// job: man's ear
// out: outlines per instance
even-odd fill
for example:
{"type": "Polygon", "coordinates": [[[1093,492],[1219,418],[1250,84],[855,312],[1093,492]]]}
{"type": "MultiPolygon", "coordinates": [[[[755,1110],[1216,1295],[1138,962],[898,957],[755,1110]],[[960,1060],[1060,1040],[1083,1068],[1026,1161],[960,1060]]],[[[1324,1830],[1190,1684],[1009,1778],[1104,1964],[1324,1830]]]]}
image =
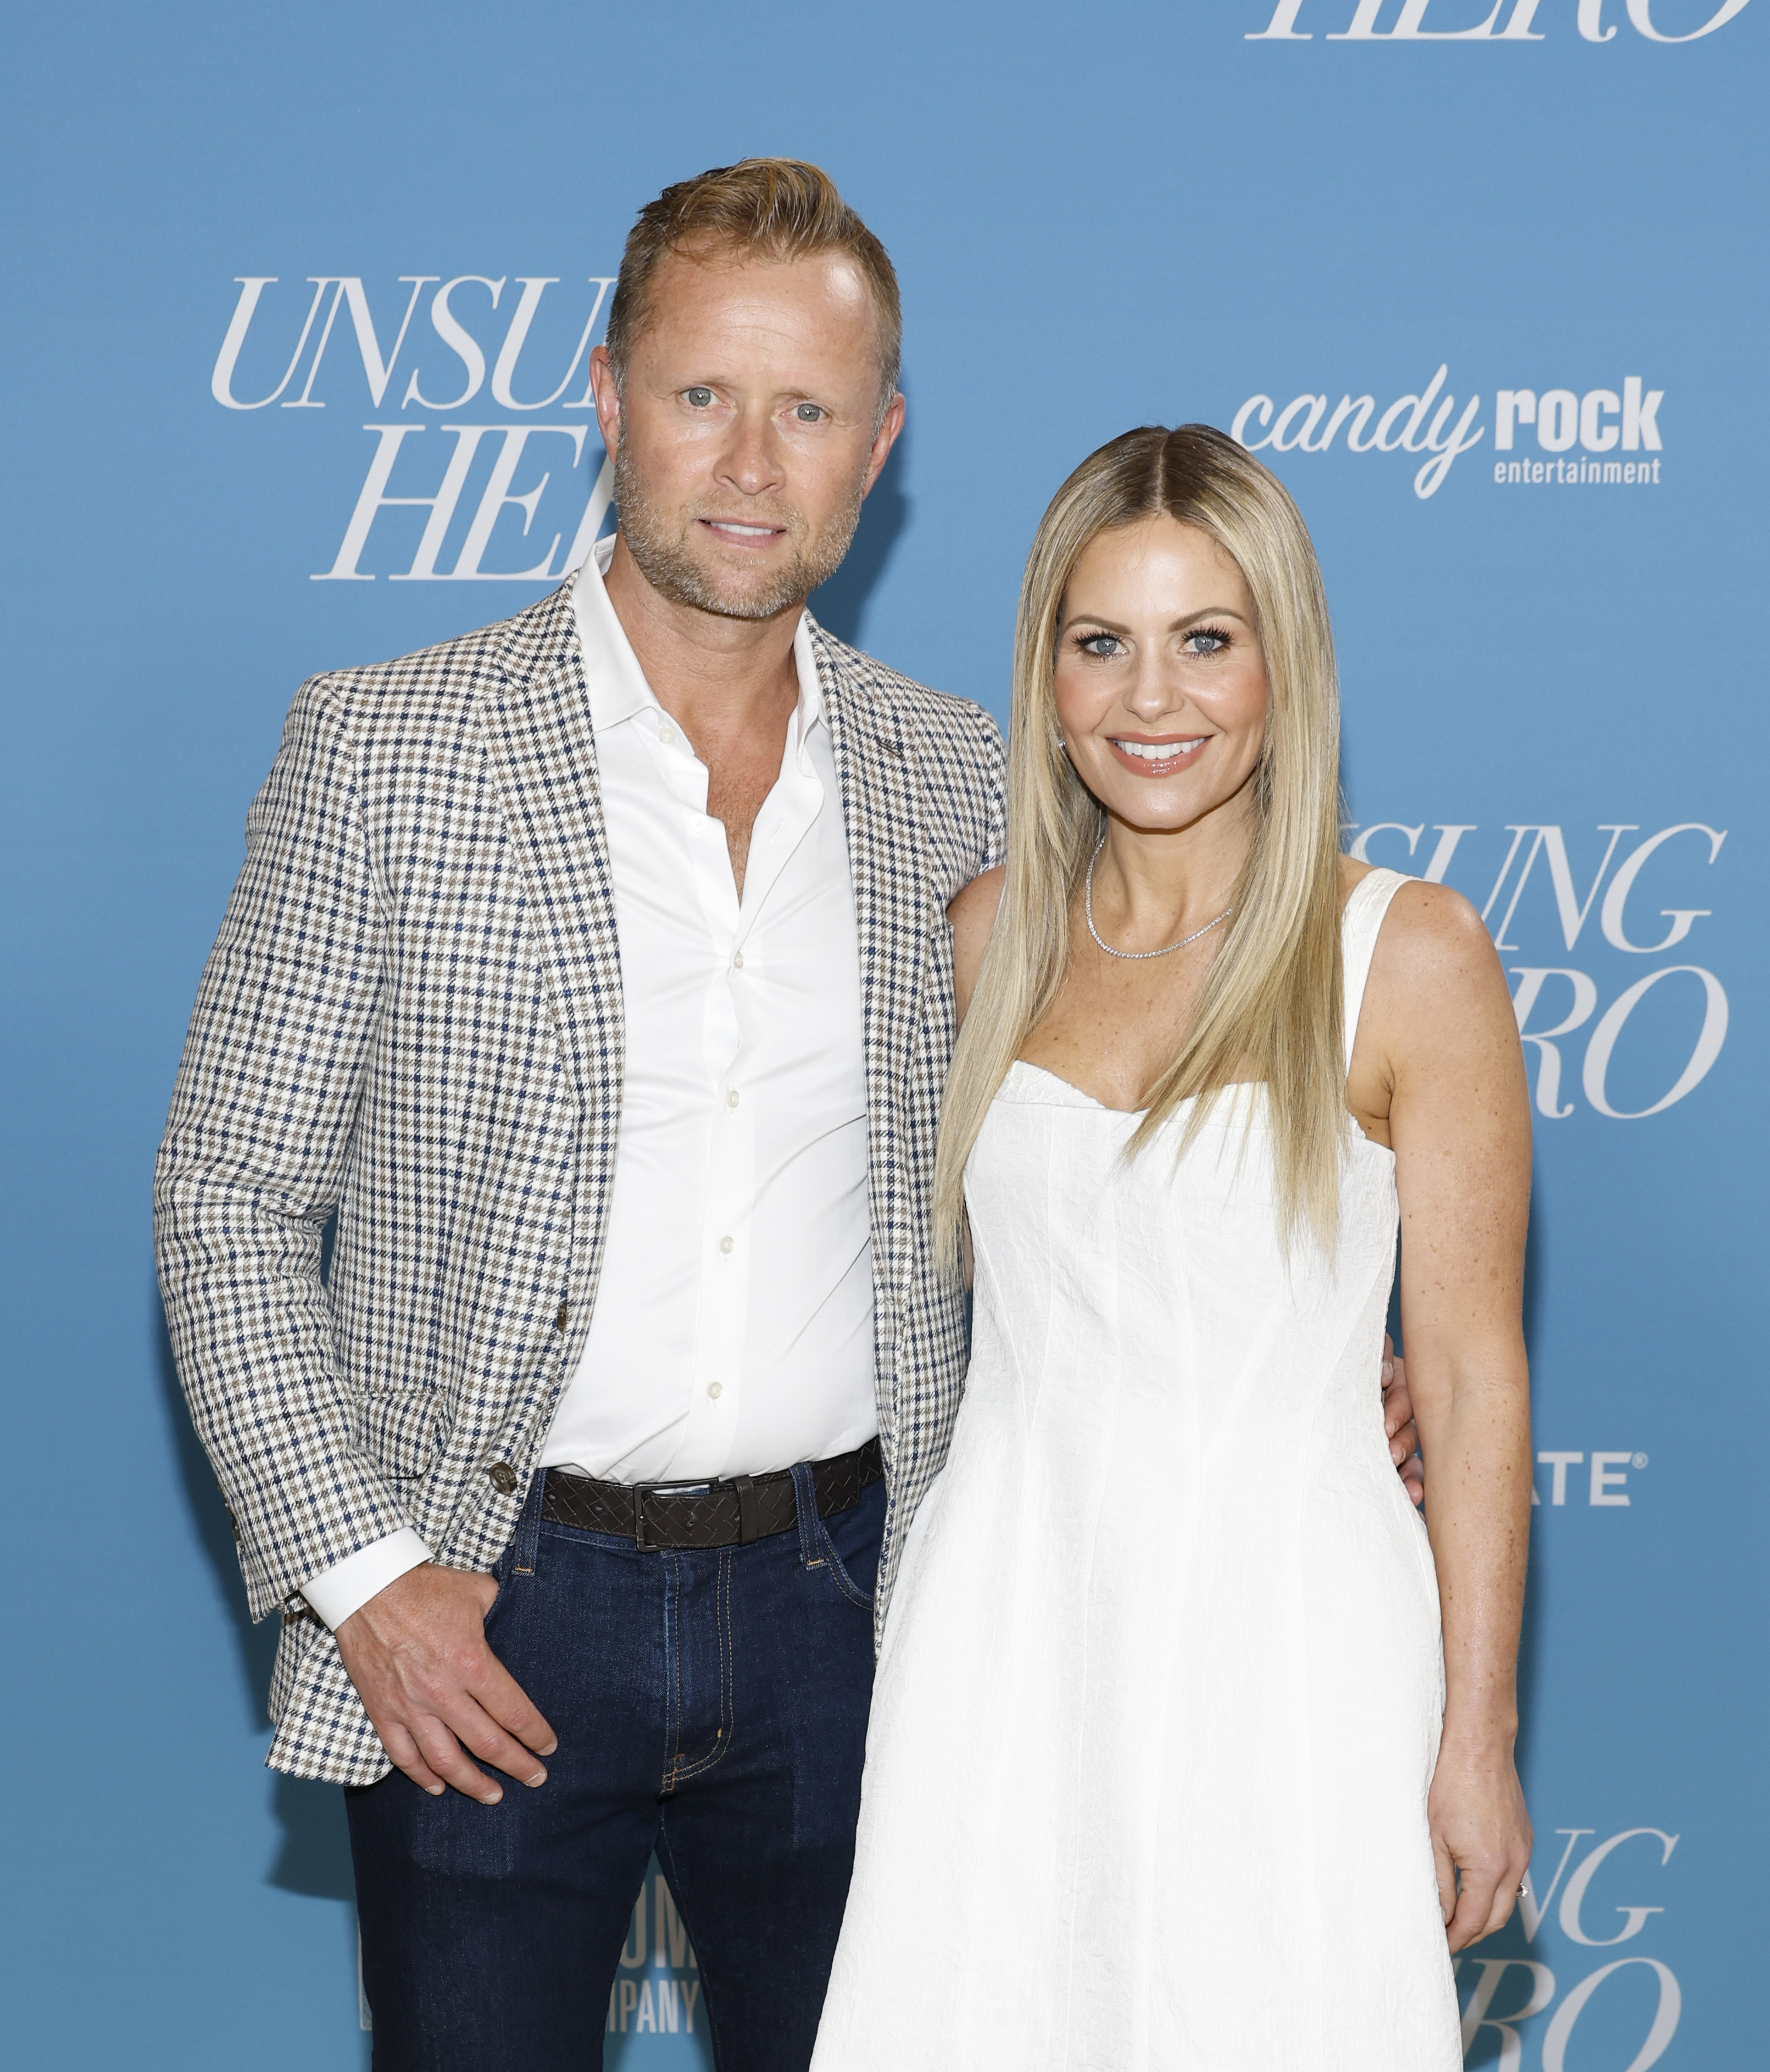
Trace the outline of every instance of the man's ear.
{"type": "Polygon", "coordinates": [[[606,347],[600,344],[592,349],[589,357],[589,377],[594,397],[598,424],[606,449],[611,461],[618,456],[621,429],[621,401],[613,367],[606,347]]]}
{"type": "Polygon", "coordinates": [[[863,495],[870,493],[903,427],[906,409],[905,399],[901,391],[895,394],[888,406],[872,446],[863,495]]]}

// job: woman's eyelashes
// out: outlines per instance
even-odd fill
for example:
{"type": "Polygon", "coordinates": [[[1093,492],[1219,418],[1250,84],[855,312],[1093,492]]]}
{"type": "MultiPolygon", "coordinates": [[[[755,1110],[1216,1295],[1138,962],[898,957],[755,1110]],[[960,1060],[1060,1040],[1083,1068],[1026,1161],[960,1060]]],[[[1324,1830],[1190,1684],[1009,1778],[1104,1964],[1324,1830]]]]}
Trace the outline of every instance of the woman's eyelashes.
{"type": "MultiPolygon", "coordinates": [[[[1233,637],[1229,629],[1214,625],[1190,628],[1181,639],[1181,652],[1189,657],[1201,658],[1225,652],[1231,647],[1233,637]]],[[[1128,652],[1125,643],[1119,635],[1101,629],[1082,627],[1069,635],[1071,645],[1078,652],[1099,660],[1113,659],[1128,652]]]]}
{"type": "Polygon", "coordinates": [[[1214,627],[1199,627],[1189,631],[1183,642],[1183,651],[1189,654],[1201,656],[1213,655],[1226,651],[1231,643],[1231,635],[1227,629],[1214,627]]]}

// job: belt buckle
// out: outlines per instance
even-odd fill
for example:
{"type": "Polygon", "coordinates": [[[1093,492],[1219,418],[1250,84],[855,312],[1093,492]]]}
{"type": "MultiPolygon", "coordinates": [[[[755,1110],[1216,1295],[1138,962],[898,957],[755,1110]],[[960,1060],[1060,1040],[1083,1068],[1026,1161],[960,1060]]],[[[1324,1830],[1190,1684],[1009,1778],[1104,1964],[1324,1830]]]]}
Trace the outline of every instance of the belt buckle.
{"type": "Polygon", "coordinates": [[[647,1540],[645,1534],[644,1504],[647,1494],[696,1494],[709,1493],[713,1486],[710,1482],[645,1483],[633,1485],[635,1548],[639,1552],[659,1552],[669,1551],[647,1540]]]}

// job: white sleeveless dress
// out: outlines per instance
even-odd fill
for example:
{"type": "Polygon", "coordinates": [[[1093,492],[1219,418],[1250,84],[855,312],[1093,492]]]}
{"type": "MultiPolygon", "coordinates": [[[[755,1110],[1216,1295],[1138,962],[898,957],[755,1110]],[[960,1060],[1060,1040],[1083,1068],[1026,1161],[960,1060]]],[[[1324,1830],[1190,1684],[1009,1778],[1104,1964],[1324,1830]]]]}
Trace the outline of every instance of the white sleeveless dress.
{"type": "MultiPolygon", "coordinates": [[[[1136,1123],[1040,1069],[1016,1063],[991,1108],[966,1173],[976,1264],[974,1353],[948,1463],[914,1523],[888,1620],[873,1700],[855,1873],[812,2069],[819,2072],[1460,2072],[1458,2014],[1425,1813],[1444,1708],[1439,1597],[1426,1533],[1390,1462],[1377,1377],[1399,1227],[1392,1155],[1349,1123],[1337,1270],[1304,1240],[1287,1264],[1277,1239],[1263,1088],[1222,1101],[1177,1170],[1171,1134],[1127,1166],[1119,1154],[1136,1123]]],[[[1402,877],[1377,870],[1357,886],[1342,916],[1348,1055],[1380,923],[1402,877]]]]}

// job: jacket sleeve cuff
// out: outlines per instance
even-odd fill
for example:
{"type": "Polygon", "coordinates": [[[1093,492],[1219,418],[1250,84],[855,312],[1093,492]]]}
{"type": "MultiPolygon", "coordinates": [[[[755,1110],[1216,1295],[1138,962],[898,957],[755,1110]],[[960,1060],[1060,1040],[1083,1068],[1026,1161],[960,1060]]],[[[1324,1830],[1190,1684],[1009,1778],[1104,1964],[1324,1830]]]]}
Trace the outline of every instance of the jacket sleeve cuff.
{"type": "Polygon", "coordinates": [[[405,1526],[352,1554],[302,1585],[301,1596],[328,1628],[334,1630],[368,1601],[402,1575],[432,1559],[432,1551],[413,1528],[405,1526]]]}

